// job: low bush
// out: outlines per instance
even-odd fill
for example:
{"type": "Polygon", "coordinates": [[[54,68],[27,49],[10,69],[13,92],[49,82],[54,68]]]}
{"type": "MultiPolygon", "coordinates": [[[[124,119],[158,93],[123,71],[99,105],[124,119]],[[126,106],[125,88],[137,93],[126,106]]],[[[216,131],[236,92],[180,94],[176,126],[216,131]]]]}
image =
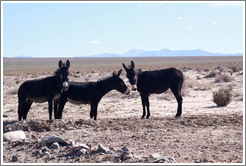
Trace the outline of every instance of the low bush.
{"type": "Polygon", "coordinates": [[[241,71],[243,69],[239,66],[231,66],[230,68],[233,73],[241,71]]]}
{"type": "Polygon", "coordinates": [[[226,106],[231,102],[232,98],[232,94],[230,90],[228,89],[224,89],[223,88],[219,89],[217,92],[213,92],[213,102],[216,103],[217,106],[226,106]]]}
{"type": "Polygon", "coordinates": [[[227,82],[231,82],[233,79],[234,78],[230,76],[225,74],[224,74],[217,76],[215,79],[215,83],[227,82]]]}
{"type": "Polygon", "coordinates": [[[217,76],[218,74],[218,72],[216,70],[212,70],[209,74],[204,77],[207,78],[212,78],[217,76]]]}

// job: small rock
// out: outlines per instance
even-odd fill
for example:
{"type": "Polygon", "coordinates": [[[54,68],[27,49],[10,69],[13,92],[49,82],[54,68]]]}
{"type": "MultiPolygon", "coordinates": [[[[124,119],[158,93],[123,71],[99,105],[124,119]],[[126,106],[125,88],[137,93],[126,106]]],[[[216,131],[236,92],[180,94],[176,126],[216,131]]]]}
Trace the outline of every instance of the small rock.
{"type": "Polygon", "coordinates": [[[125,147],[123,147],[120,149],[124,152],[129,152],[129,149],[128,148],[124,146],[125,147]]]}
{"type": "Polygon", "coordinates": [[[47,151],[43,152],[42,156],[46,156],[47,154],[48,158],[51,154],[47,151]]]}
{"type": "Polygon", "coordinates": [[[76,155],[77,151],[78,153],[78,147],[72,147],[69,153],[68,154],[69,156],[73,156],[76,155]]]}
{"type": "Polygon", "coordinates": [[[166,157],[161,157],[157,158],[154,162],[155,163],[167,163],[168,162],[168,158],[166,157]]]}
{"type": "Polygon", "coordinates": [[[33,156],[37,156],[41,154],[40,150],[37,150],[33,152],[33,156]]]}
{"type": "Polygon", "coordinates": [[[46,147],[42,147],[41,150],[43,152],[49,151],[49,149],[45,146],[46,147]]]}
{"type": "Polygon", "coordinates": [[[86,149],[82,149],[84,148],[80,149],[79,149],[76,154],[78,156],[79,156],[86,153],[86,149]]]}
{"type": "Polygon", "coordinates": [[[133,157],[139,160],[143,157],[140,155],[133,155],[133,157]]]}
{"type": "Polygon", "coordinates": [[[74,74],[75,79],[76,78],[78,78],[82,75],[79,73],[78,73],[74,74]]]}
{"type": "Polygon", "coordinates": [[[18,141],[20,140],[12,142],[12,146],[15,147],[21,145],[25,144],[24,143],[24,141],[18,141]]]}
{"type": "Polygon", "coordinates": [[[91,150],[92,145],[90,143],[86,143],[86,144],[91,150]]]}
{"type": "Polygon", "coordinates": [[[123,162],[124,161],[128,159],[132,158],[132,156],[133,155],[129,154],[130,153],[125,151],[120,155],[120,158],[123,162]]]}
{"type": "Polygon", "coordinates": [[[114,151],[115,150],[114,147],[110,146],[109,145],[109,150],[114,151]]]}
{"type": "Polygon", "coordinates": [[[67,154],[70,156],[79,156],[86,153],[87,151],[85,148],[81,147],[72,147],[69,153],[67,154]]]}
{"type": "Polygon", "coordinates": [[[67,141],[69,142],[67,143],[73,147],[77,146],[76,145],[75,141],[71,139],[70,139],[67,141]]]}
{"type": "Polygon", "coordinates": [[[114,162],[117,163],[121,163],[121,159],[120,158],[116,156],[115,158],[114,156],[114,162]]]}
{"type": "Polygon", "coordinates": [[[151,158],[156,159],[161,157],[162,156],[157,153],[154,153],[150,155],[151,158]]]}
{"type": "Polygon", "coordinates": [[[20,147],[22,148],[17,149],[17,151],[23,151],[24,149],[24,147],[20,147]]]}
{"type": "Polygon", "coordinates": [[[24,141],[26,138],[26,136],[24,132],[20,130],[16,130],[18,131],[14,131],[8,132],[3,134],[3,141],[9,141],[13,142],[14,141],[24,141]]]}
{"type": "Polygon", "coordinates": [[[177,163],[175,159],[172,157],[168,157],[169,164],[170,163],[177,163]]]}
{"type": "Polygon", "coordinates": [[[85,144],[79,143],[77,144],[76,145],[76,146],[86,149],[90,149],[90,147],[85,144]]]}
{"type": "Polygon", "coordinates": [[[100,151],[104,153],[110,153],[111,152],[108,148],[103,146],[104,145],[99,144],[98,147],[98,151],[100,151]]]}
{"type": "Polygon", "coordinates": [[[18,161],[18,156],[14,155],[13,157],[12,155],[12,162],[14,162],[18,161]]]}
{"type": "Polygon", "coordinates": [[[194,163],[203,163],[203,159],[198,159],[194,161],[196,162],[194,163]]]}
{"type": "Polygon", "coordinates": [[[39,140],[36,135],[33,134],[32,133],[31,138],[35,140],[39,140]]]}
{"type": "Polygon", "coordinates": [[[58,142],[54,142],[49,148],[50,149],[59,149],[60,147],[59,143],[58,142]]]}
{"type": "Polygon", "coordinates": [[[67,145],[68,143],[63,139],[59,137],[55,136],[49,136],[42,139],[42,146],[48,146],[49,147],[50,146],[55,142],[59,143],[61,145],[67,145]]]}

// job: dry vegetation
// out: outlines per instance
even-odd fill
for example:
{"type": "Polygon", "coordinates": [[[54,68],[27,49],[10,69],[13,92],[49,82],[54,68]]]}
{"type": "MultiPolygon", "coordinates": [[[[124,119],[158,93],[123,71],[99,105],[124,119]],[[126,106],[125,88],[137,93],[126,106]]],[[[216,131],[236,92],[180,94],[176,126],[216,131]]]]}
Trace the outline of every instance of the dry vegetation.
{"type": "MultiPolygon", "coordinates": [[[[103,162],[119,162],[116,158],[119,149],[126,146],[134,157],[121,162],[142,163],[150,163],[155,161],[148,156],[154,153],[174,158],[177,163],[209,162],[216,163],[243,163],[243,157],[243,57],[186,57],[182,58],[71,58],[70,81],[94,81],[109,76],[112,72],[122,68],[122,63],[129,64],[130,60],[134,60],[137,68],[144,70],[154,70],[172,67],[180,69],[185,74],[185,80],[182,91],[183,101],[183,113],[180,119],[175,118],[177,103],[170,89],[163,94],[154,94],[150,96],[150,105],[151,115],[150,119],[140,119],[142,112],[142,107],[139,93],[131,91],[130,95],[126,96],[116,91],[109,92],[99,104],[97,121],[89,121],[89,105],[74,105],[70,103],[66,104],[62,120],[48,121],[48,103],[34,103],[28,115],[27,123],[17,122],[17,109],[18,105],[17,92],[20,85],[26,80],[40,78],[50,75],[57,69],[58,59],[4,59],[3,64],[3,126],[4,133],[19,129],[24,130],[27,137],[27,142],[13,147],[13,143],[3,142],[3,161],[7,163],[12,162],[12,155],[18,156],[18,162],[42,163],[46,162],[55,163],[73,162],[80,163],[103,162]],[[91,150],[86,154],[73,158],[61,156],[71,151],[70,147],[62,147],[57,150],[50,150],[51,159],[33,154],[40,150],[33,139],[34,135],[38,140],[50,135],[57,135],[67,140],[71,139],[91,146],[91,150]],[[231,102],[225,107],[218,107],[213,101],[213,94],[222,88],[226,89],[231,95],[231,102]],[[101,154],[95,153],[98,144],[102,144],[108,147],[113,147],[113,154],[101,154]]],[[[124,71],[121,77],[130,88],[124,71]]]]}

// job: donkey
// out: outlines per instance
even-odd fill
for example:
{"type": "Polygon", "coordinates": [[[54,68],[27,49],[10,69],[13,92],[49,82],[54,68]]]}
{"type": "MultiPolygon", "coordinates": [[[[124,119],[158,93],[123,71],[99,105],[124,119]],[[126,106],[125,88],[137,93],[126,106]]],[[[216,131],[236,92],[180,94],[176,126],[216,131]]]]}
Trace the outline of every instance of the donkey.
{"type": "MultiPolygon", "coordinates": [[[[68,90],[68,78],[69,72],[68,70],[70,66],[70,62],[68,59],[65,64],[60,60],[58,64],[59,68],[58,69],[53,76],[47,77],[42,79],[30,80],[25,82],[19,87],[18,92],[18,114],[19,122],[23,117],[23,120],[26,120],[27,115],[32,104],[34,102],[40,103],[48,101],[49,113],[49,118],[51,121],[52,117],[52,112],[53,100],[55,104],[59,101],[60,95],[64,92],[68,90]]],[[[57,108],[54,108],[55,119],[56,117],[57,111],[56,113],[57,108]]]]}
{"type": "Polygon", "coordinates": [[[131,61],[131,64],[128,69],[124,63],[122,63],[122,64],[127,74],[127,78],[128,78],[130,83],[132,86],[132,90],[134,91],[137,89],[140,94],[143,108],[143,113],[142,118],[144,118],[146,114],[145,107],[147,107],[147,114],[146,118],[150,118],[149,99],[149,95],[152,94],[158,94],[162,93],[166,91],[170,88],[174,95],[178,103],[178,108],[176,116],[177,117],[181,116],[182,112],[182,101],[181,90],[184,78],[182,72],[179,70],[174,68],[162,69],[163,70],[147,71],[135,70],[135,65],[133,61],[131,61]]]}
{"type": "Polygon", "coordinates": [[[62,120],[62,113],[65,105],[68,100],[72,103],[77,104],[90,104],[91,107],[90,112],[90,118],[96,120],[97,118],[97,112],[98,104],[104,95],[108,93],[110,91],[115,89],[116,90],[127,95],[129,95],[130,91],[129,90],[121,78],[119,77],[122,71],[122,70],[123,69],[119,70],[117,74],[114,71],[112,76],[96,82],[69,82],[69,86],[68,91],[63,93],[61,96],[58,109],[58,113],[57,117],[62,120]]]}

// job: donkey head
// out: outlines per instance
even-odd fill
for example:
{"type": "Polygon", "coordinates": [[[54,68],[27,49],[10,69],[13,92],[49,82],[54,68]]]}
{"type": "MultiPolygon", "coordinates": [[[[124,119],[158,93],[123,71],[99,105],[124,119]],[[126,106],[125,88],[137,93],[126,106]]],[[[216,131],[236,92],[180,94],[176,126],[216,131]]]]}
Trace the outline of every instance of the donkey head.
{"type": "Polygon", "coordinates": [[[128,75],[126,75],[129,81],[132,86],[132,90],[135,91],[136,89],[136,81],[137,83],[136,79],[137,81],[136,77],[136,73],[134,69],[135,67],[135,65],[133,61],[131,61],[131,65],[129,65],[128,69],[124,63],[122,63],[122,64],[127,74],[128,75]]]}
{"type": "Polygon", "coordinates": [[[70,61],[68,60],[67,59],[66,64],[64,63],[60,60],[58,64],[59,68],[56,73],[56,75],[61,81],[62,85],[62,89],[63,91],[67,91],[68,89],[69,84],[68,83],[68,78],[69,72],[68,70],[70,66],[70,61]]]}
{"type": "Polygon", "coordinates": [[[130,91],[129,90],[122,79],[119,77],[122,71],[122,69],[117,72],[119,73],[113,72],[112,80],[113,79],[115,89],[120,92],[128,95],[130,94],[130,91]]]}

